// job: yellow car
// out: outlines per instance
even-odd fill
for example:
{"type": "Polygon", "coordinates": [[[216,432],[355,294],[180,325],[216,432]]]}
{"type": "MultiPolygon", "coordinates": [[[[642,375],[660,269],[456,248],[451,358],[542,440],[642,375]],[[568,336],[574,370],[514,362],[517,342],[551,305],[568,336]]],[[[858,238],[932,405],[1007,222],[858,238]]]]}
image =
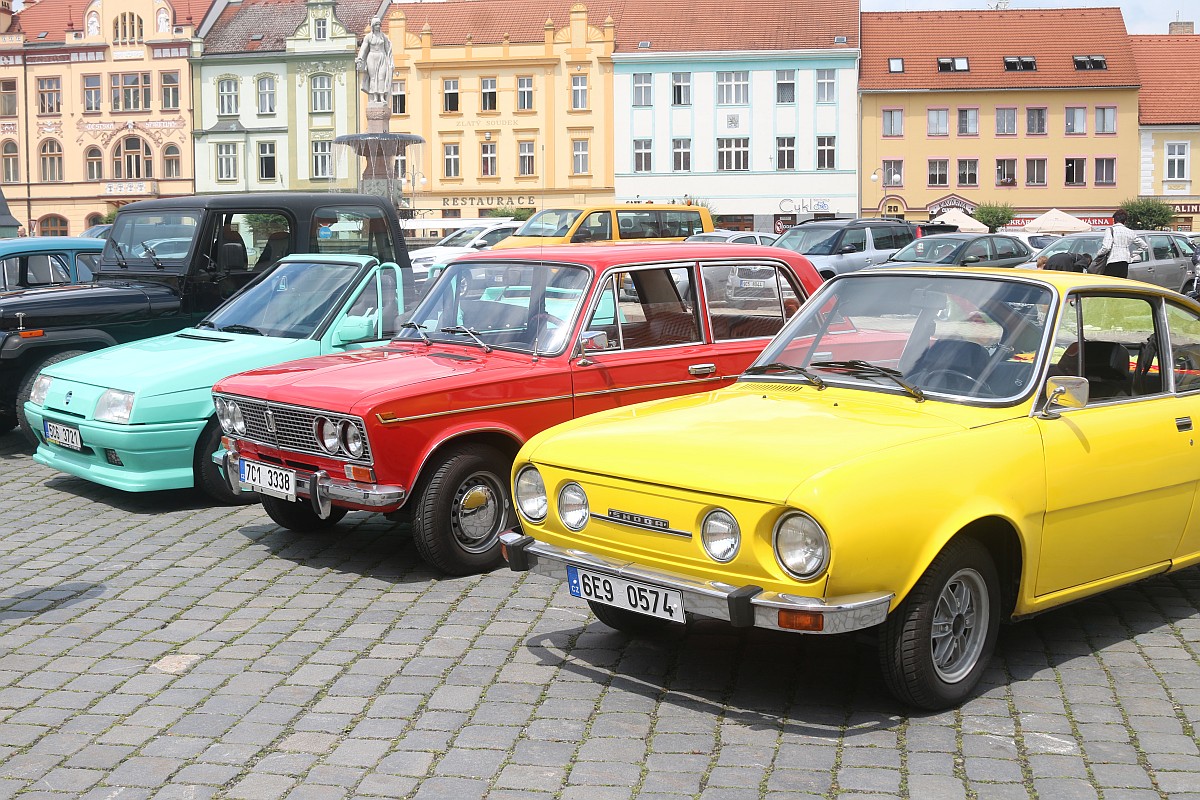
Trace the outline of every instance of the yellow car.
{"type": "Polygon", "coordinates": [[[733,626],[825,634],[876,628],[885,680],[899,700],[928,710],[955,706],[970,694],[988,664],[1000,621],[1024,617],[1119,585],[1200,562],[1200,454],[1193,422],[1200,419],[1200,305],[1171,291],[1133,281],[1083,274],[981,269],[898,269],[842,275],[823,285],[735,384],[717,391],[607,411],[551,428],[528,441],[513,464],[514,496],[522,528],[502,535],[510,567],[562,577],[603,623],[632,633],[685,622],[692,615],[728,620],[733,626]]]}

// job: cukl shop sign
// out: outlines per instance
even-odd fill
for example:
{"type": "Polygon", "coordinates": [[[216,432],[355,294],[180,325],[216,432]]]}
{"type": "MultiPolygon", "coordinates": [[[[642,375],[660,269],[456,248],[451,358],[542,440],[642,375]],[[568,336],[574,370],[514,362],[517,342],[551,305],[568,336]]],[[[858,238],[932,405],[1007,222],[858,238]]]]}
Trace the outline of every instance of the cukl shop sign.
{"type": "Polygon", "coordinates": [[[442,198],[443,207],[498,207],[502,206],[531,207],[537,205],[537,198],[533,196],[511,195],[495,195],[493,196],[454,196],[442,198]]]}
{"type": "Polygon", "coordinates": [[[784,214],[805,213],[822,213],[831,211],[831,201],[826,198],[799,198],[795,199],[785,198],[779,202],[779,210],[784,214]]]}

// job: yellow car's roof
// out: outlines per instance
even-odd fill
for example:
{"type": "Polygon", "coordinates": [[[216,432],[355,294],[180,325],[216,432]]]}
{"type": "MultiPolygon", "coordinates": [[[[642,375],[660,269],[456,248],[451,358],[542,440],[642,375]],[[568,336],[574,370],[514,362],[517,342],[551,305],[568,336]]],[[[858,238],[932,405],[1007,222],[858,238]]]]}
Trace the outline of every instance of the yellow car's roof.
{"type": "Polygon", "coordinates": [[[1061,291],[1082,287],[1098,287],[1152,292],[1190,300],[1172,290],[1144,282],[1104,275],[1053,270],[1042,270],[1011,267],[1006,268],[960,267],[900,267],[890,268],[882,265],[877,269],[847,274],[851,275],[882,274],[946,274],[1014,278],[1039,281],[1053,286],[1061,291]]]}

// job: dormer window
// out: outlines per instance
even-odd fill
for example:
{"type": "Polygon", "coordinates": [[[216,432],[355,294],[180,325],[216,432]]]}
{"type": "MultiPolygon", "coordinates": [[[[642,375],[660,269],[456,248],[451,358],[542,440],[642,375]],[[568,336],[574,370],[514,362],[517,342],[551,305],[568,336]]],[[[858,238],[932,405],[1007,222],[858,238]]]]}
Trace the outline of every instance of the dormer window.
{"type": "Polygon", "coordinates": [[[1075,70],[1106,70],[1107,66],[1106,57],[1102,55],[1077,55],[1073,57],[1075,70]]]}
{"type": "Polygon", "coordinates": [[[328,36],[328,21],[324,18],[316,18],[314,21],[314,40],[319,41],[327,40],[328,36]]]}
{"type": "Polygon", "coordinates": [[[888,58],[888,71],[891,73],[904,73],[904,58],[888,58]]]}
{"type": "Polygon", "coordinates": [[[1005,71],[1036,71],[1036,57],[1003,57],[1005,71]]]}
{"type": "Polygon", "coordinates": [[[950,58],[938,58],[938,72],[965,72],[969,71],[969,65],[968,58],[964,57],[954,57],[950,58]]]}

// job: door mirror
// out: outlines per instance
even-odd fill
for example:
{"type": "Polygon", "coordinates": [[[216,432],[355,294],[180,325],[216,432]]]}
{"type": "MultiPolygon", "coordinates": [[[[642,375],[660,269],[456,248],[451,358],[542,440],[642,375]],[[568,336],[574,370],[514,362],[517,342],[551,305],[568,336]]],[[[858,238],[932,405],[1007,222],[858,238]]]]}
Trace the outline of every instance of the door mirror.
{"type": "Polygon", "coordinates": [[[978,263],[981,261],[980,257],[973,255],[963,257],[962,264],[973,264],[978,263]]]}
{"type": "Polygon", "coordinates": [[[1089,385],[1086,378],[1075,376],[1053,376],[1048,379],[1045,390],[1046,404],[1041,415],[1045,419],[1053,419],[1060,416],[1051,408],[1055,406],[1066,408],[1081,408],[1087,405],[1089,398],[1089,385]]]}
{"type": "Polygon", "coordinates": [[[377,315],[368,315],[364,316],[349,316],[343,317],[334,330],[332,341],[335,347],[352,342],[368,340],[375,338],[377,319],[377,315]]]}
{"type": "Polygon", "coordinates": [[[581,336],[581,344],[583,351],[602,351],[608,349],[608,342],[607,333],[603,331],[585,331],[581,336]]]}
{"type": "Polygon", "coordinates": [[[843,246],[838,250],[839,254],[849,254],[858,252],[858,249],[855,245],[849,244],[843,246]]]}

